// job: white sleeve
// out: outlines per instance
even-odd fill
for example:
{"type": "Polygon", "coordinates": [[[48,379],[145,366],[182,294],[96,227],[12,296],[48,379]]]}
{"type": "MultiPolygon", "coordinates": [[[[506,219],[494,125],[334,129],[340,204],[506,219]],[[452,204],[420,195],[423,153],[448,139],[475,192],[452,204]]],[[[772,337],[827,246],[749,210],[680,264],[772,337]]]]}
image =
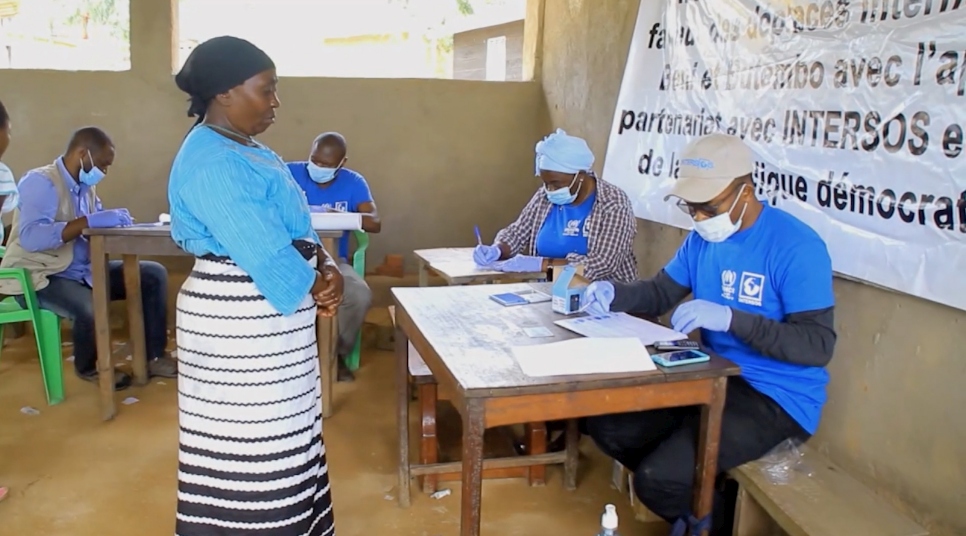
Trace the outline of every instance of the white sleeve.
{"type": "Polygon", "coordinates": [[[19,204],[19,196],[14,176],[9,167],[0,162],[0,196],[5,196],[3,204],[0,208],[0,213],[6,213],[15,209],[19,204]]]}

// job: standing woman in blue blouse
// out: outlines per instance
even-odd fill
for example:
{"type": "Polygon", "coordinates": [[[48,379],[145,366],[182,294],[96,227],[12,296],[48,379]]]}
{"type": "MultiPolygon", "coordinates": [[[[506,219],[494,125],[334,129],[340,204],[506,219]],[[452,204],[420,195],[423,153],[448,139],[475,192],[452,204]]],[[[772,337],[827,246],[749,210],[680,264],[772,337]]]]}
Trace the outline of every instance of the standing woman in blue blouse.
{"type": "Polygon", "coordinates": [[[176,533],[180,536],[264,534],[279,536],[318,536],[335,534],[321,419],[321,387],[316,335],[316,315],[333,316],[342,298],[342,276],[312,229],[306,200],[279,156],[253,138],[273,125],[278,104],[275,64],[264,52],[245,40],[222,36],[198,45],[176,77],[177,86],[190,96],[189,115],[199,119],[185,138],[172,166],[169,187],[173,240],[197,260],[177,299],[177,342],[179,354],[179,415],[180,427],[179,482],[176,533]]]}

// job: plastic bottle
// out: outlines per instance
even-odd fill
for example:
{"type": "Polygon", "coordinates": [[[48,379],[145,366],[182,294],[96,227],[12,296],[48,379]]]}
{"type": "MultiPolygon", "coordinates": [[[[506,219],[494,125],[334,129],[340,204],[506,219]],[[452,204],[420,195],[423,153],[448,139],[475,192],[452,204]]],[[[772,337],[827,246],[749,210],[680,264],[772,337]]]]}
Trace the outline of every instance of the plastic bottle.
{"type": "Polygon", "coordinates": [[[618,524],[618,517],[615,506],[611,504],[606,504],[604,513],[601,518],[601,529],[597,536],[620,536],[617,532],[618,524]]]}

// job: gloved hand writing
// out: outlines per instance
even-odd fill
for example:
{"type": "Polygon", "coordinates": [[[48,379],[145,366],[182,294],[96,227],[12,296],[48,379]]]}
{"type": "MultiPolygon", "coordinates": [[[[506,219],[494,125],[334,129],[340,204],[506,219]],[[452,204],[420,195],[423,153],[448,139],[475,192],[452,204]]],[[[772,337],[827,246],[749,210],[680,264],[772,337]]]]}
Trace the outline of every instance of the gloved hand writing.
{"type": "Polygon", "coordinates": [[[543,265],[543,258],[534,256],[517,255],[509,259],[493,263],[492,268],[498,271],[505,272],[538,272],[542,271],[543,265]]]}
{"type": "Polygon", "coordinates": [[[674,330],[688,334],[696,329],[701,328],[711,331],[724,332],[729,331],[732,320],[732,311],[730,307],[710,302],[705,300],[696,299],[679,306],[672,316],[671,321],[674,330]]]}
{"type": "Polygon", "coordinates": [[[89,228],[104,228],[125,227],[133,225],[133,220],[127,209],[110,209],[90,214],[86,217],[89,228]]]}
{"type": "Polygon", "coordinates": [[[499,247],[495,245],[486,245],[480,244],[474,248],[473,257],[474,262],[479,266],[483,267],[488,266],[497,261],[498,261],[501,255],[501,251],[499,247]]]}
{"type": "Polygon", "coordinates": [[[610,313],[610,308],[615,296],[615,288],[612,283],[605,281],[598,281],[590,284],[584,291],[582,309],[587,313],[593,316],[602,315],[610,313]]]}

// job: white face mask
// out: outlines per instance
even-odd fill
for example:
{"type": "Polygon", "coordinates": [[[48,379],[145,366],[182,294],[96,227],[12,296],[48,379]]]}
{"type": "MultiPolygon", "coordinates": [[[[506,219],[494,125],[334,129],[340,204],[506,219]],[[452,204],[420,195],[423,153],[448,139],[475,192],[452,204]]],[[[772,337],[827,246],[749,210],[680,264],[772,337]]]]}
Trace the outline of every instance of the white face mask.
{"type": "Polygon", "coordinates": [[[710,218],[699,221],[693,219],[694,229],[705,241],[716,243],[723,242],[733,235],[741,227],[743,217],[747,208],[747,202],[744,206],[739,217],[736,222],[732,222],[730,215],[737,204],[746,185],[742,185],[734,201],[728,211],[710,218]]]}

